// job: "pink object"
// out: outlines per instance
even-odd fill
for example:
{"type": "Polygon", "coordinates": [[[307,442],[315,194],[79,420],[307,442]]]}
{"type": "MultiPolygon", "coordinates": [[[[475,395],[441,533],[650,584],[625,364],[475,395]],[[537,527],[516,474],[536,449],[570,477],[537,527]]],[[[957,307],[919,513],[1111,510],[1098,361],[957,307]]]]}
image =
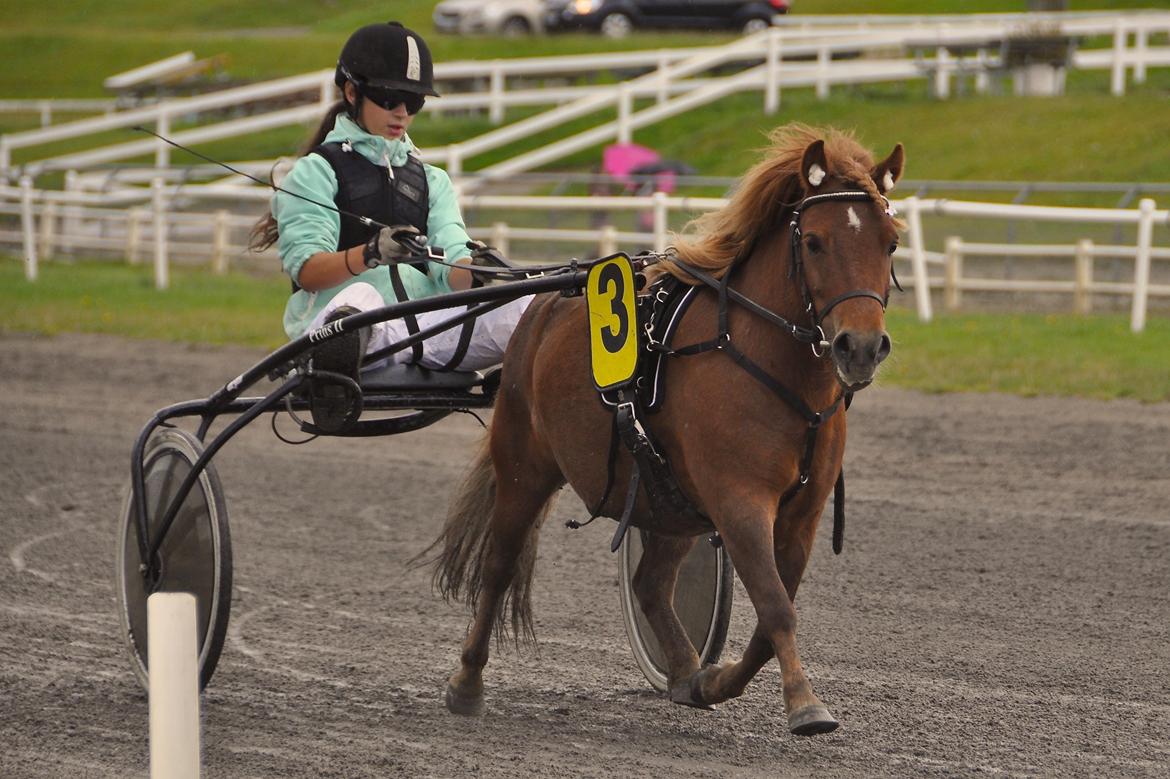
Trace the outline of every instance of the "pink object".
{"type": "Polygon", "coordinates": [[[624,143],[607,146],[603,152],[602,171],[623,184],[628,188],[634,188],[634,183],[630,178],[630,173],[638,167],[661,161],[661,156],[652,149],[633,143],[624,143]]]}

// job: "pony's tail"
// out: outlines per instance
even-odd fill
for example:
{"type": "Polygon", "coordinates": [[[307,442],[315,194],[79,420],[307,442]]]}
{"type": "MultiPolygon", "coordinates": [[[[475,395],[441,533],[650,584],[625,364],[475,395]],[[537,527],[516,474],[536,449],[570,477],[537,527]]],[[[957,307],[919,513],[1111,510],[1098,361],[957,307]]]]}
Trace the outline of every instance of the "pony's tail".
{"type": "MultiPolygon", "coordinates": [[[[462,600],[475,610],[483,584],[483,573],[489,546],[489,527],[496,501],[496,475],[488,444],[489,436],[485,435],[470,470],[451,503],[443,529],[438,538],[411,562],[433,565],[432,585],[446,601],[462,600]]],[[[534,572],[540,526],[550,507],[551,499],[543,507],[527,535],[524,547],[517,560],[513,578],[497,616],[495,631],[497,640],[504,640],[510,631],[516,642],[536,643],[531,602],[531,584],[534,572]]]]}

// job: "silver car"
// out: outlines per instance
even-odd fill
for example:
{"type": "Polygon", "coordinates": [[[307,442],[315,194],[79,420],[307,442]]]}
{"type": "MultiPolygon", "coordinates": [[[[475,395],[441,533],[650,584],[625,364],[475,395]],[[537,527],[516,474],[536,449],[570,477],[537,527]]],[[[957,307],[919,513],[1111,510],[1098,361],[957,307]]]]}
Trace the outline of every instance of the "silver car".
{"type": "Polygon", "coordinates": [[[543,28],[543,12],[541,0],[443,0],[434,8],[433,19],[436,30],[443,33],[493,33],[508,36],[518,36],[541,32],[543,28]]]}

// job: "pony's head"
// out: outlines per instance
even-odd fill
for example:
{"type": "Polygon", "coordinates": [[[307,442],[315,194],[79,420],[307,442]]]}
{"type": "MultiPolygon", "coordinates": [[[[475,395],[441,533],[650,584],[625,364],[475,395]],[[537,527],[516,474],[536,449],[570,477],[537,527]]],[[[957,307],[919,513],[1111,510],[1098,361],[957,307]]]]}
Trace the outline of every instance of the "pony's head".
{"type": "Polygon", "coordinates": [[[886,195],[900,178],[904,164],[904,148],[898,143],[886,159],[874,165],[869,157],[849,153],[853,149],[831,150],[823,139],[811,141],[802,154],[800,173],[804,196],[790,218],[792,275],[796,276],[813,322],[824,331],[839,382],[850,391],[870,384],[878,366],[890,354],[891,342],[885,329],[884,314],[892,277],[892,256],[898,244],[898,223],[886,195]]]}
{"type": "Polygon", "coordinates": [[[892,274],[892,254],[897,245],[899,223],[886,197],[901,176],[904,164],[904,149],[899,143],[885,160],[875,164],[872,155],[847,132],[790,124],[774,130],[765,157],[746,174],[727,205],[694,221],[697,237],[679,241],[676,250],[682,260],[719,275],[750,254],[788,248],[787,284],[798,292],[813,326],[823,329],[839,383],[848,390],[860,389],[871,382],[878,366],[890,353],[891,343],[883,322],[892,274]],[[787,231],[788,241],[768,240],[781,230],[787,231]]]}

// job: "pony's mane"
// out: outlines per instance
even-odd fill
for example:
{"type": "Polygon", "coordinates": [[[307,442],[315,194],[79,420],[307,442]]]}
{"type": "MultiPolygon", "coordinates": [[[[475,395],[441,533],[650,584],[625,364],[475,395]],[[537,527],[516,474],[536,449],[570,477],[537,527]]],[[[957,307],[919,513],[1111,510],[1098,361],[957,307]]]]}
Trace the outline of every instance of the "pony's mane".
{"type": "MultiPolygon", "coordinates": [[[[861,188],[884,208],[884,201],[870,175],[874,162],[871,153],[857,142],[851,132],[792,123],[774,129],[769,135],[770,145],[762,150],[766,156],[745,174],[727,205],[691,221],[677,237],[674,251],[679,259],[719,277],[745,252],[749,251],[760,236],[784,224],[783,219],[805,196],[800,167],[805,150],[816,140],[824,140],[826,157],[829,165],[828,176],[844,179],[861,188]]],[[[679,269],[669,259],[655,265],[689,283],[698,283],[695,279],[679,269]]]]}

